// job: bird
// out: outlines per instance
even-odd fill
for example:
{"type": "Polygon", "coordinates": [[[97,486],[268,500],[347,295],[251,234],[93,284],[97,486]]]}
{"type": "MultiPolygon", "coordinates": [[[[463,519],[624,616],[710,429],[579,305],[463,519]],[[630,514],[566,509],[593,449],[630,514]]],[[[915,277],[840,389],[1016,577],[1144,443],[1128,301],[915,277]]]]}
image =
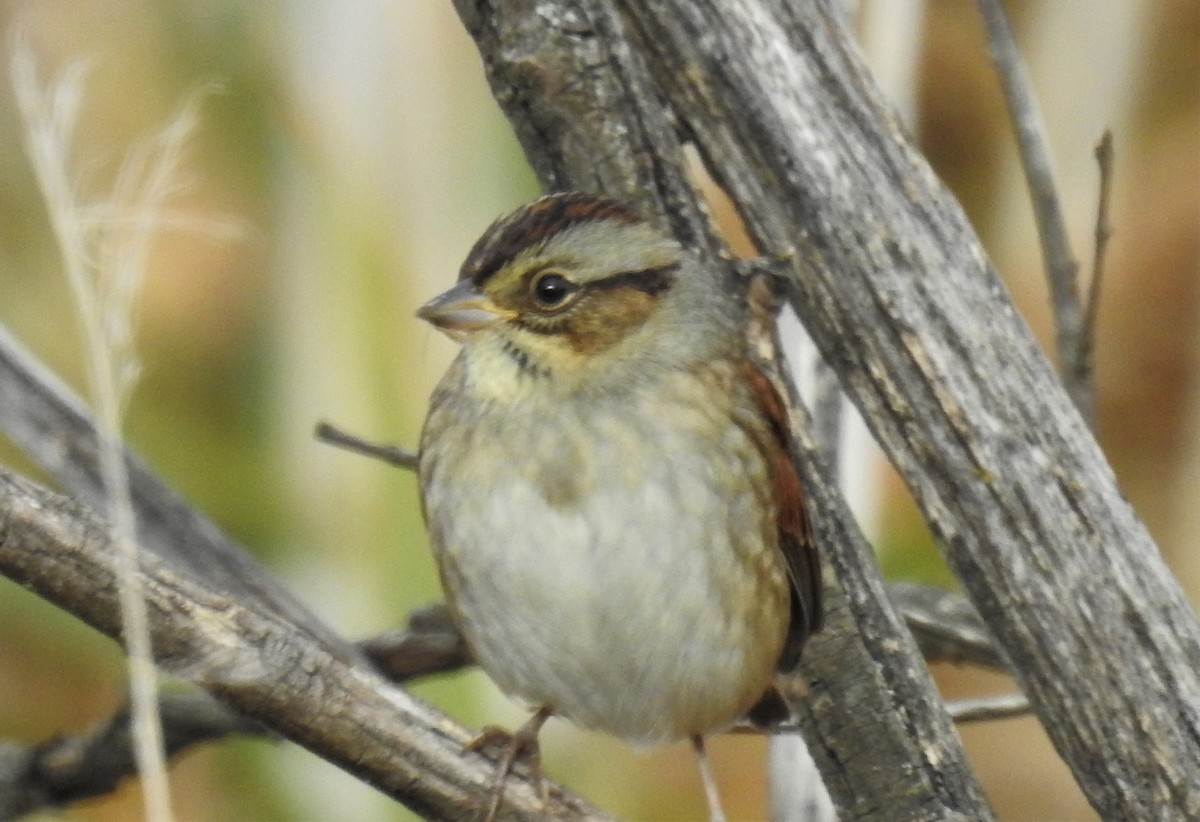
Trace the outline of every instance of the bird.
{"type": "MultiPolygon", "coordinates": [[[[506,694],[534,708],[530,720],[509,738],[487,816],[496,815],[509,769],[519,756],[538,764],[537,734],[551,715],[644,747],[689,739],[698,757],[711,819],[723,819],[703,740],[777,699],[774,676],[795,667],[806,641],[822,624],[820,563],[801,482],[794,465],[785,403],[767,375],[752,359],[746,339],[747,302],[729,271],[676,241],[628,205],[594,193],[548,194],[495,221],[472,247],[453,287],[422,305],[417,315],[462,345],[431,397],[420,440],[417,468],[422,509],[449,610],[475,661],[506,694]]],[[[505,738],[493,729],[480,736],[477,747],[505,738]]]]}

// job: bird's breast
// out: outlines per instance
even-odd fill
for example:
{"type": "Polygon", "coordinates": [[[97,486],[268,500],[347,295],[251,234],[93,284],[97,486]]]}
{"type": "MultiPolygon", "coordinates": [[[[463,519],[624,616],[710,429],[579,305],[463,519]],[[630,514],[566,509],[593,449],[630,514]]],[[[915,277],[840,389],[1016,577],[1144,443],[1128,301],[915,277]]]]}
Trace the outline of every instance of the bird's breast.
{"type": "Polygon", "coordinates": [[[779,553],[767,465],[731,396],[685,372],[613,401],[560,402],[554,409],[508,406],[474,418],[468,427],[445,398],[431,414],[429,425],[470,430],[468,435],[441,439],[427,435],[422,447],[422,485],[425,509],[448,598],[479,664],[511,695],[550,708],[582,725],[647,743],[711,731],[737,719],[769,685],[788,621],[788,589],[779,553]]]}

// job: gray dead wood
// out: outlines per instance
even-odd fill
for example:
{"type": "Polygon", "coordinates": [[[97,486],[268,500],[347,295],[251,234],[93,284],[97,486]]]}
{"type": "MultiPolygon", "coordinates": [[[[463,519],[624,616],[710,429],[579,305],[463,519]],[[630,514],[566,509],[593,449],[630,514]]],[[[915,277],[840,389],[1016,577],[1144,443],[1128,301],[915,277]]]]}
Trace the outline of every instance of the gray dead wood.
{"type": "MultiPolygon", "coordinates": [[[[128,451],[126,458],[131,493],[137,513],[139,542],[183,576],[201,579],[233,598],[239,598],[273,610],[348,659],[358,652],[323,622],[284,585],[153,474],[137,456],[128,451]]],[[[104,493],[98,461],[98,442],[90,415],[80,399],[34,357],[4,327],[0,325],[0,430],[72,495],[102,510],[104,493]]]]}
{"type": "MultiPolygon", "coordinates": [[[[155,659],[164,669],[207,690],[238,713],[307,748],[431,819],[475,819],[486,806],[496,771],[494,759],[463,749],[473,736],[466,729],[389,682],[357,658],[346,659],[338,646],[330,646],[251,597],[235,599],[201,577],[182,575],[152,552],[142,556],[141,579],[149,610],[155,659]]],[[[79,503],[0,469],[0,572],[110,636],[120,636],[115,553],[106,524],[79,503]]],[[[608,818],[556,786],[551,786],[549,804],[543,810],[537,788],[519,774],[508,779],[500,819],[536,820],[548,812],[568,818],[603,819],[608,818]]]]}

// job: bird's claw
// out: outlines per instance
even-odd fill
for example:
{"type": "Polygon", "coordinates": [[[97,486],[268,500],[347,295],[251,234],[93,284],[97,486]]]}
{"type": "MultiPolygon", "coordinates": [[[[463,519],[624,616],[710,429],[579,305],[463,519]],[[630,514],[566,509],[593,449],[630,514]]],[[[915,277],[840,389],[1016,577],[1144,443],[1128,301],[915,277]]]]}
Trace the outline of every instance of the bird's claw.
{"type": "Polygon", "coordinates": [[[535,786],[543,809],[549,801],[549,787],[542,770],[538,734],[542,725],[551,713],[543,709],[538,711],[523,725],[511,734],[500,728],[493,726],[485,727],[477,737],[466,744],[465,749],[471,751],[495,753],[498,757],[498,764],[490,794],[489,804],[483,818],[484,822],[493,822],[497,816],[508,776],[519,762],[528,772],[530,780],[535,786]]]}

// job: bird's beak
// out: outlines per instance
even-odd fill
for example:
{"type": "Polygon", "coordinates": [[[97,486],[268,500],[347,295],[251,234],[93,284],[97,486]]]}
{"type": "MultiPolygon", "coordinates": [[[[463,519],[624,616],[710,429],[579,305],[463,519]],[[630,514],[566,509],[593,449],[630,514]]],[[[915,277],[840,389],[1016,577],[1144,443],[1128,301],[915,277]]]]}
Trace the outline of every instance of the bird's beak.
{"type": "Polygon", "coordinates": [[[489,327],[506,318],[506,313],[492,302],[470,279],[460,281],[453,287],[424,304],[417,312],[418,317],[429,322],[456,341],[461,342],[474,332],[489,327]]]}

